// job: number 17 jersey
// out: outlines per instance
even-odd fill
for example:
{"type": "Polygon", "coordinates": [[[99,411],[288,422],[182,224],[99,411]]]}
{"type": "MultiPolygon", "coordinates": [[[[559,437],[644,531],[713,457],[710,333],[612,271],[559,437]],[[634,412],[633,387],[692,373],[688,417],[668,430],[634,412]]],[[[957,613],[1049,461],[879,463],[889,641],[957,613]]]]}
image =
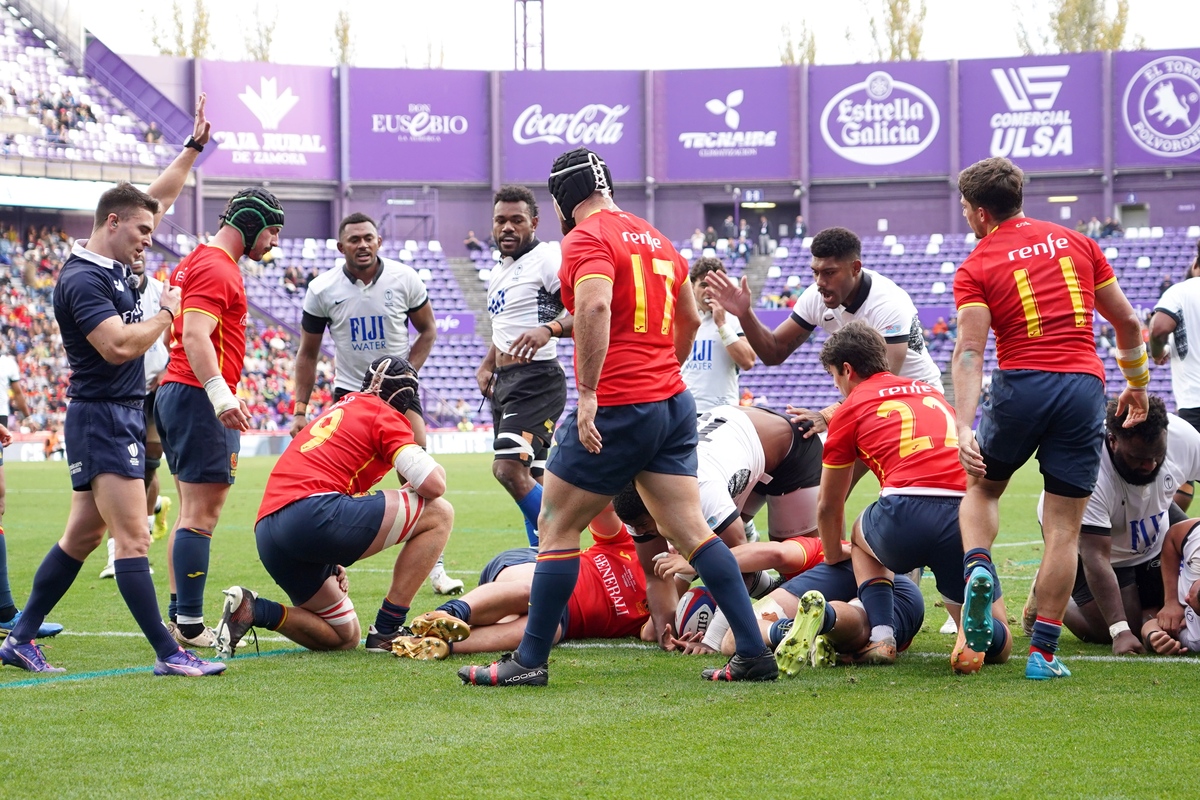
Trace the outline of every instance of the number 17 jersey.
{"type": "MultiPolygon", "coordinates": [[[[613,285],[608,349],[597,388],[597,402],[599,407],[663,401],[687,389],[681,377],[674,341],[674,316],[680,292],[688,276],[688,266],[667,238],[646,221],[626,212],[602,210],[585,218],[563,239],[560,275],[562,299],[569,313],[576,314],[576,287],[589,280],[605,280],[613,285]]],[[[577,369],[580,355],[578,347],[574,356],[577,369]]]]}

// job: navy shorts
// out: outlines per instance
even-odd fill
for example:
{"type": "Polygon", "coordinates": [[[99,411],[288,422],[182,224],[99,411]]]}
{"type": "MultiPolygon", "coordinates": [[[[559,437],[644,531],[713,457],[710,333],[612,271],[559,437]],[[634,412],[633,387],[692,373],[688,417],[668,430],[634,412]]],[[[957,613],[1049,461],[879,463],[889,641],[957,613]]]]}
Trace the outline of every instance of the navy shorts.
{"type": "MultiPolygon", "coordinates": [[[[963,560],[964,554],[959,524],[960,497],[912,495],[888,495],[881,497],[864,510],[861,520],[861,528],[867,543],[884,566],[896,573],[905,573],[927,566],[933,572],[938,591],[949,603],[962,604],[964,597],[963,560]]],[[[1001,593],[998,583],[993,593],[998,599],[1001,593]]]]}
{"type": "MultiPolygon", "coordinates": [[[[797,597],[813,590],[820,591],[827,601],[849,602],[857,598],[857,586],[851,563],[847,560],[833,565],[820,564],[782,584],[780,588],[797,597]]],[[[896,575],[894,586],[895,636],[899,649],[906,649],[920,629],[924,621],[925,601],[917,585],[904,575],[896,575]]]]}
{"type": "Polygon", "coordinates": [[[240,433],[221,424],[205,391],[200,388],[176,382],[171,382],[162,385],[157,391],[155,406],[155,419],[170,472],[183,482],[202,484],[231,484],[235,482],[238,455],[240,448],[240,433]]]}
{"type": "Polygon", "coordinates": [[[600,407],[594,423],[602,438],[602,448],[599,454],[589,453],[578,439],[577,409],[572,410],[558,431],[545,468],[572,485],[599,495],[615,496],[641,472],[696,476],[698,436],[695,403],[692,394],[687,390],[660,402],[600,407]]]}
{"type": "Polygon", "coordinates": [[[72,486],[75,491],[90,491],[92,479],[101,474],[111,474],[144,480],[145,472],[145,422],[140,401],[126,403],[80,400],[73,400],[68,406],[64,427],[64,441],[72,486]]]}
{"type": "Polygon", "coordinates": [[[987,479],[1005,481],[1036,452],[1047,491],[1066,496],[1087,497],[1095,487],[1102,451],[1106,401],[1103,383],[1094,375],[1079,373],[1058,373],[1033,370],[994,370],[989,399],[985,402],[976,437],[987,466],[987,479]]]}
{"type": "MultiPolygon", "coordinates": [[[[1156,611],[1162,608],[1165,594],[1161,570],[1161,558],[1157,556],[1150,560],[1134,566],[1112,567],[1121,591],[1132,585],[1136,586],[1140,604],[1144,611],[1156,611]]],[[[1071,597],[1079,608],[1093,602],[1095,598],[1085,576],[1082,559],[1077,562],[1076,578],[1071,597]]]]}
{"type": "Polygon", "coordinates": [[[508,567],[524,564],[536,563],[537,555],[537,548],[525,547],[503,551],[486,564],[480,574],[479,585],[483,585],[495,581],[502,570],[508,567]]]}
{"type": "Polygon", "coordinates": [[[259,521],[255,527],[257,549],[263,565],[296,607],[311,599],[328,578],[336,574],[338,565],[348,566],[356,562],[373,542],[383,522],[386,501],[383,493],[355,496],[330,493],[312,496],[293,502],[259,521]]]}

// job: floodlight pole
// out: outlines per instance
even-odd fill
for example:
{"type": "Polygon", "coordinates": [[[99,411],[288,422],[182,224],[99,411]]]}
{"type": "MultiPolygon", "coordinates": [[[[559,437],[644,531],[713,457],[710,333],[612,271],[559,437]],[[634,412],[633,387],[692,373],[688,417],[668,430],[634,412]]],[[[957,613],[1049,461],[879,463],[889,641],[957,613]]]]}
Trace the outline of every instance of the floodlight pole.
{"type": "Polygon", "coordinates": [[[514,65],[516,70],[538,69],[545,70],[545,53],[544,49],[545,33],[543,0],[514,0],[514,65]]]}

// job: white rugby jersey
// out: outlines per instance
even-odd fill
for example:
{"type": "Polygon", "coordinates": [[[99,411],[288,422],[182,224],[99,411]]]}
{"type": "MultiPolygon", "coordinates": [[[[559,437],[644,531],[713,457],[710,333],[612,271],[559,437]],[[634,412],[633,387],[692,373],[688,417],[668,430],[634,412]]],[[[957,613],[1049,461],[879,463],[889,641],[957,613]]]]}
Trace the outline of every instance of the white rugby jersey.
{"type": "MultiPolygon", "coordinates": [[[[148,391],[153,379],[166,368],[169,361],[169,351],[160,336],[144,355],[143,359],[146,384],[148,391]]],[[[146,283],[140,294],[140,299],[142,311],[142,319],[147,320],[157,314],[161,308],[160,300],[164,289],[164,284],[145,273],[144,277],[146,283]]]]}
{"type": "MultiPolygon", "coordinates": [[[[722,341],[711,313],[706,313],[697,332],[690,355],[681,368],[682,378],[695,399],[698,413],[703,413],[719,405],[738,405],[738,376],[740,371],[722,341]]],[[[742,331],[740,322],[731,314],[726,314],[726,324],[741,337],[742,331]]]]}
{"type": "Polygon", "coordinates": [[[342,266],[323,272],[309,284],[302,309],[307,314],[328,320],[335,347],[335,388],[357,392],[372,361],[382,355],[408,356],[410,345],[407,325],[409,314],[428,303],[428,292],[414,269],[398,261],[379,258],[380,265],[373,282],[364,284],[349,277],[342,266]]]}
{"type": "Polygon", "coordinates": [[[1155,305],[1155,311],[1163,311],[1176,322],[1176,328],[1169,338],[1170,350],[1170,366],[1172,389],[1177,408],[1200,408],[1200,342],[1189,341],[1189,333],[1200,333],[1200,280],[1193,278],[1170,286],[1155,305]]]}
{"type": "Polygon", "coordinates": [[[12,384],[18,382],[20,378],[19,368],[15,359],[9,354],[0,355],[0,416],[7,416],[11,414],[11,409],[9,395],[9,389],[12,384]]]}
{"type": "MultiPolygon", "coordinates": [[[[1163,540],[1170,526],[1168,512],[1176,490],[1182,483],[1200,479],[1200,434],[1185,421],[1174,415],[1169,415],[1167,457],[1156,478],[1146,486],[1134,486],[1121,479],[1106,448],[1102,455],[1096,487],[1086,505],[1082,525],[1112,530],[1110,563],[1115,567],[1125,567],[1149,562],[1160,554],[1163,540]]],[[[1038,501],[1038,519],[1042,519],[1043,492],[1038,501]]]]}
{"type": "Polygon", "coordinates": [[[1191,585],[1200,579],[1200,534],[1194,531],[1185,538],[1182,546],[1180,570],[1178,581],[1178,600],[1184,607],[1184,624],[1179,637],[1182,644],[1192,652],[1200,651],[1200,616],[1188,605],[1186,597],[1191,585]]]}
{"type": "Polygon", "coordinates": [[[861,274],[862,285],[859,297],[850,305],[831,309],[826,306],[815,284],[810,284],[801,294],[792,310],[791,319],[809,331],[821,327],[831,334],[852,321],[861,320],[877,330],[889,345],[907,341],[908,350],[899,376],[924,381],[943,391],[940,371],[929,354],[923,335],[923,330],[916,307],[906,291],[884,275],[864,267],[861,274]]]}
{"type": "Polygon", "coordinates": [[[728,405],[716,406],[698,418],[699,443],[697,449],[699,487],[702,511],[709,527],[715,530],[724,527],[739,514],[753,488],[762,478],[765,471],[765,454],[752,421],[739,407],[728,405]]]}
{"type": "MultiPolygon", "coordinates": [[[[520,334],[527,330],[552,321],[562,315],[564,307],[560,297],[559,269],[561,264],[561,250],[558,243],[540,242],[518,259],[505,257],[492,271],[488,292],[488,308],[492,325],[492,341],[497,350],[511,355],[512,344],[520,334]]],[[[558,339],[553,337],[532,357],[536,361],[553,360],[556,356],[558,339]]]]}

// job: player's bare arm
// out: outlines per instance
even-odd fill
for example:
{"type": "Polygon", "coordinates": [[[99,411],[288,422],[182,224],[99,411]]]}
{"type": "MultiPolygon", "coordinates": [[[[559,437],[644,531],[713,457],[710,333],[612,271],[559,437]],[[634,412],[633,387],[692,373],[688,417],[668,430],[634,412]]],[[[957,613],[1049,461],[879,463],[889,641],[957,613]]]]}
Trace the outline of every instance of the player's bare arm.
{"type": "Polygon", "coordinates": [[[823,468],[818,498],[818,534],[821,540],[826,563],[833,564],[849,559],[849,542],[845,540],[845,500],[851,487],[853,476],[852,464],[846,467],[835,469],[827,467],[823,468]]]}
{"type": "MultiPolygon", "coordinates": [[[[1094,533],[1084,529],[1079,538],[1079,552],[1085,577],[1106,624],[1110,626],[1127,621],[1119,584],[1111,564],[1111,533],[1094,533]]],[[[1128,629],[1113,637],[1112,648],[1115,655],[1137,654],[1145,652],[1137,636],[1128,629]]]]}
{"type": "Polygon", "coordinates": [[[431,303],[427,302],[421,308],[409,313],[409,318],[418,335],[411,342],[408,359],[414,368],[419,371],[428,357],[437,336],[435,315],[431,303]]]}
{"type": "Polygon", "coordinates": [[[14,381],[10,383],[11,399],[13,408],[20,412],[23,417],[29,416],[29,410],[26,396],[19,382],[14,381]]]}
{"type": "Polygon", "coordinates": [[[664,650],[671,651],[676,649],[674,641],[673,621],[678,598],[673,579],[665,580],[656,576],[654,569],[656,556],[667,553],[667,541],[660,536],[649,541],[635,543],[636,552],[646,578],[647,598],[653,629],[653,640],[659,643],[664,650]]]}
{"type": "Polygon", "coordinates": [[[1169,351],[1168,338],[1175,330],[1177,326],[1176,320],[1170,315],[1162,311],[1156,311],[1151,318],[1148,345],[1150,355],[1158,366],[1169,362],[1169,351]]]}
{"type": "Polygon", "coordinates": [[[496,366],[497,354],[497,350],[494,344],[491,344],[484,358],[476,371],[476,379],[481,393],[484,397],[491,398],[492,394],[492,382],[496,366]]]}
{"type": "Polygon", "coordinates": [[[955,396],[955,412],[958,425],[959,457],[968,475],[978,478],[986,477],[986,469],[973,429],[984,374],[984,355],[991,322],[991,311],[985,307],[972,305],[958,310],[958,334],[952,361],[952,371],[955,396]]]}
{"type": "Polygon", "coordinates": [[[180,303],[180,291],[178,287],[167,286],[160,300],[160,311],[147,320],[138,323],[124,324],[119,316],[112,316],[102,322],[87,335],[88,341],[109,364],[119,365],[139,357],[149,350],[171,325],[178,311],[180,303]]]}
{"type": "Polygon", "coordinates": [[[691,352],[696,333],[701,325],[701,321],[694,297],[691,281],[684,281],[680,286],[680,291],[675,304],[675,318],[673,328],[674,341],[677,360],[681,365],[686,362],[691,352]]]}
{"type": "Polygon", "coordinates": [[[1185,612],[1184,606],[1179,602],[1178,583],[1182,558],[1182,541],[1197,520],[1188,520],[1171,526],[1164,541],[1160,555],[1160,567],[1163,584],[1164,604],[1157,616],[1157,620],[1162,629],[1172,636],[1177,637],[1184,624],[1185,612]]]}
{"type": "MultiPolygon", "coordinates": [[[[741,371],[749,371],[754,366],[756,359],[755,352],[743,335],[739,336],[730,344],[724,345],[727,352],[741,371]]],[[[719,329],[724,326],[726,319],[726,310],[713,298],[709,298],[709,307],[713,316],[713,322],[719,329]]]]}
{"type": "Polygon", "coordinates": [[[573,317],[569,314],[565,314],[552,322],[539,325],[525,330],[513,341],[511,355],[521,363],[530,363],[537,352],[549,342],[551,338],[570,338],[573,330],[573,317]]]}
{"type": "MultiPolygon", "coordinates": [[[[159,201],[160,209],[154,216],[155,228],[178,197],[195,162],[200,151],[189,146],[185,146],[172,162],[147,189],[147,194],[159,201]]],[[[205,117],[206,94],[201,93],[197,101],[194,126],[191,140],[201,148],[209,142],[211,131],[211,124],[205,117]]]]}
{"type": "Polygon", "coordinates": [[[214,402],[214,409],[222,423],[227,428],[244,431],[250,428],[250,415],[245,402],[234,397],[226,385],[218,365],[217,355],[211,339],[218,321],[208,314],[197,311],[184,312],[182,340],[183,347],[194,374],[214,402]]]}
{"type": "Polygon", "coordinates": [[[294,397],[295,407],[290,433],[293,438],[304,428],[308,421],[307,409],[315,383],[318,355],[323,336],[303,330],[295,362],[294,397]]]}
{"type": "MultiPolygon", "coordinates": [[[[596,388],[608,349],[611,318],[612,285],[610,281],[596,277],[586,277],[575,286],[576,307],[575,320],[576,375],[579,394],[577,410],[577,424],[580,441],[590,453],[599,453],[602,447],[601,436],[594,423],[597,410],[596,388]]],[[[584,265],[579,273],[586,276],[595,274],[584,265]]]]}
{"type": "Polygon", "coordinates": [[[706,276],[712,295],[723,308],[737,317],[742,325],[745,338],[759,358],[767,365],[776,365],[781,363],[802,344],[807,340],[811,332],[795,322],[790,316],[782,322],[772,331],[763,324],[751,307],[751,297],[747,278],[743,275],[740,284],[734,283],[724,272],[714,271],[706,276]]]}
{"type": "MultiPolygon", "coordinates": [[[[1142,336],[1142,327],[1137,315],[1117,283],[1114,281],[1095,290],[1095,307],[1098,313],[1110,323],[1114,329],[1118,351],[1118,362],[1126,360],[1126,356],[1137,358],[1132,354],[1143,353],[1145,345],[1142,336]]],[[[1118,414],[1129,408],[1124,427],[1129,428],[1141,423],[1146,419],[1148,411],[1148,395],[1145,384],[1138,386],[1128,384],[1118,398],[1118,414]]]]}

